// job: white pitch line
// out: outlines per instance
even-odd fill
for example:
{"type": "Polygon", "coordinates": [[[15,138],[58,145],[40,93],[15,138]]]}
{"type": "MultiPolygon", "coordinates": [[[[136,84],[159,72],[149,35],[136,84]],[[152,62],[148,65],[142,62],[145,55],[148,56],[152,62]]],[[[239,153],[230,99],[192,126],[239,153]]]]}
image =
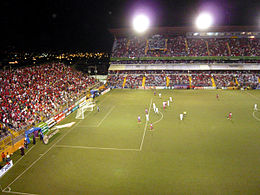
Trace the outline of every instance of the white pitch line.
{"type": "Polygon", "coordinates": [[[35,147],[35,145],[33,145],[25,154],[25,155],[22,156],[19,160],[17,160],[13,166],[13,167],[21,160],[22,160],[27,153],[29,153],[31,149],[35,147]]]}
{"type": "Polygon", "coordinates": [[[97,127],[99,127],[102,123],[112,111],[115,107],[114,105],[104,117],[98,124],[97,127]]]}
{"type": "Polygon", "coordinates": [[[21,192],[11,191],[2,191],[2,192],[14,194],[28,195],[37,195],[39,194],[34,194],[21,192]]]}
{"type": "Polygon", "coordinates": [[[84,126],[78,126],[78,128],[96,128],[98,126],[94,125],[88,125],[84,126]]]}
{"type": "Polygon", "coordinates": [[[258,121],[260,121],[260,119],[259,118],[255,116],[255,113],[256,111],[253,112],[253,117],[258,121]]]}
{"type": "Polygon", "coordinates": [[[162,117],[157,121],[152,124],[155,124],[159,122],[163,119],[163,115],[162,112],[158,111],[160,112],[162,117]]]}
{"type": "MultiPolygon", "coordinates": [[[[12,167],[14,167],[18,162],[24,158],[24,156],[36,145],[33,145],[23,156],[14,163],[12,167]]],[[[3,177],[7,172],[2,175],[3,177]]],[[[3,191],[2,189],[1,191],[3,191]]]]}
{"type": "Polygon", "coordinates": [[[245,90],[246,93],[255,98],[259,100],[260,100],[260,98],[246,91],[245,90]]]}
{"type": "Polygon", "coordinates": [[[112,148],[96,147],[81,146],[77,146],[63,145],[57,145],[54,147],[58,147],[71,148],[85,149],[89,149],[104,150],[112,150],[127,151],[140,151],[139,149],[135,149],[119,148],[112,148]]]}
{"type": "Polygon", "coordinates": [[[72,130],[79,124],[81,123],[81,121],[78,123],[64,134],[62,137],[59,137],[61,138],[57,140],[46,152],[39,156],[39,158],[37,159],[27,168],[19,175],[4,189],[4,191],[8,188],[18,179],[26,172],[37,162],[47,153],[60,141],[72,130]]]}
{"type": "MultiPolygon", "coordinates": [[[[8,188],[10,188],[10,184],[11,185],[18,179],[28,170],[37,162],[48,152],[60,141],[72,130],[79,124],[81,123],[81,121],[84,121],[82,120],[80,121],[79,122],[80,123],[78,123],[73,127],[69,130],[59,139],[44,153],[37,159],[26,169],[11,182],[2,192],[11,193],[20,193],[30,195],[34,195],[32,194],[25,193],[19,192],[6,192],[5,190],[8,188]]],[[[104,99],[103,100],[104,102],[104,99]]]]}
{"type": "MultiPolygon", "coordinates": [[[[144,131],[142,139],[140,146],[140,149],[139,150],[141,151],[143,146],[144,138],[145,138],[146,130],[148,122],[147,120],[144,128],[144,131]]],[[[149,106],[148,116],[150,113],[150,111],[152,103],[152,99],[151,97],[150,108],[149,106]]]]}

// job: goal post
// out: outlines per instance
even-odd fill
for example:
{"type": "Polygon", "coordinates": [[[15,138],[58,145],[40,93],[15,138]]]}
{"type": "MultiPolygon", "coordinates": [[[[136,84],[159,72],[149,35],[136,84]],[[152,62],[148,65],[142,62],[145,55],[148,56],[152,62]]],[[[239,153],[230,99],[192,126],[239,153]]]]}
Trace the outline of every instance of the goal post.
{"type": "Polygon", "coordinates": [[[91,103],[85,105],[81,107],[77,110],[76,119],[84,119],[84,113],[87,111],[93,111],[95,106],[97,105],[95,104],[91,102],[91,103]]]}

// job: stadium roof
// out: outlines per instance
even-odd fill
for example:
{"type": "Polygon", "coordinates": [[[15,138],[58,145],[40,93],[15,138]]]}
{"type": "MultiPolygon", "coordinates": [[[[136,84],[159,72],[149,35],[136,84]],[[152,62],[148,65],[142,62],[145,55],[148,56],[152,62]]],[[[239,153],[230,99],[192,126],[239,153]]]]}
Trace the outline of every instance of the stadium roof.
{"type": "MultiPolygon", "coordinates": [[[[260,30],[258,26],[222,26],[214,27],[215,26],[211,27],[206,30],[198,30],[197,28],[193,27],[155,27],[151,28],[148,32],[149,34],[160,33],[177,33],[196,32],[220,32],[259,32],[260,30]]],[[[122,36],[136,33],[130,28],[118,28],[116,29],[109,29],[110,32],[115,36],[122,36]]]]}

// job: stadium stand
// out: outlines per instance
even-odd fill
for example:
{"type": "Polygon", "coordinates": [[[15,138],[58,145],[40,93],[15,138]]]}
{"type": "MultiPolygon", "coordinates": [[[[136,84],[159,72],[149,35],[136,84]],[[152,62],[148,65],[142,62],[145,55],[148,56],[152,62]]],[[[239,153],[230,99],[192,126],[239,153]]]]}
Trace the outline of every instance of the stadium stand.
{"type": "Polygon", "coordinates": [[[97,81],[93,78],[91,78],[81,72],[75,71],[71,67],[60,64],[47,64],[45,65],[21,68],[13,70],[0,71],[0,120],[3,124],[1,127],[1,137],[7,133],[5,126],[12,129],[15,131],[19,131],[37,123],[47,119],[52,116],[66,106],[68,106],[80,96],[85,91],[88,86],[95,85],[97,81]]]}
{"type": "Polygon", "coordinates": [[[166,86],[166,77],[168,77],[170,82],[168,86],[187,86],[184,88],[207,87],[213,87],[212,78],[215,82],[217,88],[230,87],[234,87],[234,86],[255,88],[259,85],[260,71],[201,71],[195,70],[191,71],[179,70],[168,70],[164,71],[156,70],[145,71],[127,70],[129,71],[123,70],[125,71],[115,71],[110,71],[108,78],[108,86],[118,88],[123,88],[123,83],[125,77],[127,83],[124,88],[137,88],[142,86],[142,80],[144,75],[146,77],[145,86],[149,87],[162,86],[166,86]],[[235,82],[236,78],[238,83],[235,82]]]}
{"type": "Polygon", "coordinates": [[[154,34],[153,36],[147,38],[147,40],[143,39],[139,39],[135,37],[127,39],[125,38],[119,38],[116,42],[116,46],[113,51],[112,57],[126,57],[130,58],[145,57],[159,57],[192,56],[260,56],[260,38],[253,39],[247,38],[188,38],[184,36],[159,38],[154,38],[154,34]]]}
{"type": "Polygon", "coordinates": [[[187,88],[225,88],[230,87],[255,89],[260,87],[259,83],[260,71],[260,33],[257,28],[245,27],[218,27],[211,29],[207,32],[196,32],[189,28],[157,28],[146,34],[141,36],[135,35],[125,29],[113,29],[109,30],[114,34],[115,39],[111,57],[108,80],[108,85],[112,87],[123,88],[164,87],[187,88]]]}

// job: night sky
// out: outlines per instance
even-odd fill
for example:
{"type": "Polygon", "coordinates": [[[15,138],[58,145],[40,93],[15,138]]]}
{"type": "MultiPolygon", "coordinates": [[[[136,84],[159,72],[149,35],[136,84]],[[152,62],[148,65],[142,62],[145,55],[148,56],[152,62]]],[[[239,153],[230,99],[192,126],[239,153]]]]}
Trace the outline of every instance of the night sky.
{"type": "Polygon", "coordinates": [[[229,0],[213,0],[209,1],[203,0],[144,0],[140,1],[132,0],[108,0],[104,1],[98,0],[36,0],[32,1],[14,0],[0,0],[0,13],[1,35],[0,45],[1,49],[9,48],[30,49],[69,49],[73,50],[78,49],[88,51],[110,51],[113,43],[113,37],[108,30],[110,28],[131,27],[131,19],[136,12],[141,11],[147,12],[151,18],[153,26],[189,26],[193,25],[195,16],[202,10],[209,10],[214,14],[216,26],[227,25],[249,25],[260,26],[260,0],[229,0]]]}

